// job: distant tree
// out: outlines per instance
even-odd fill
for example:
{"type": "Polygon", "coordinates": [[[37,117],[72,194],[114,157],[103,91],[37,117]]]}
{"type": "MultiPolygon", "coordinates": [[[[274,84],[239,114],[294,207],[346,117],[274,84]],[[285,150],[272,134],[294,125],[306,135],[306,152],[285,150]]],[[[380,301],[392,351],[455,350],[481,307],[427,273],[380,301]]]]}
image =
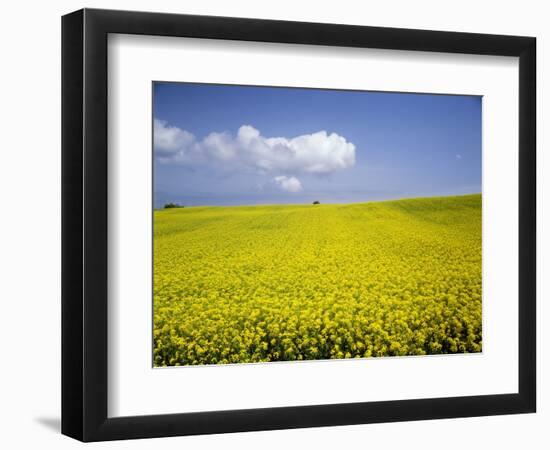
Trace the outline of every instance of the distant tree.
{"type": "Polygon", "coordinates": [[[185,206],[175,203],[168,203],[164,205],[164,209],[175,208],[182,208],[185,206]]]}
{"type": "Polygon", "coordinates": [[[316,201],[313,202],[314,205],[320,204],[320,202],[316,200],[316,201]]]}

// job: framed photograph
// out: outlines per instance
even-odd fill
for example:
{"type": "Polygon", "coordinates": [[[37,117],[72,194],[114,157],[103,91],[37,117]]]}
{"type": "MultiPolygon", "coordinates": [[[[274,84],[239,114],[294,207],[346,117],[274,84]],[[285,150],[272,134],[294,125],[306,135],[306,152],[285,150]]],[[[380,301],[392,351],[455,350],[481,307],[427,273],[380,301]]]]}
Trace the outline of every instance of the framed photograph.
{"type": "Polygon", "coordinates": [[[536,412],[535,299],[536,181],[536,38],[310,23],[83,9],[62,18],[62,288],[62,433],[83,441],[93,441],[536,412]]]}

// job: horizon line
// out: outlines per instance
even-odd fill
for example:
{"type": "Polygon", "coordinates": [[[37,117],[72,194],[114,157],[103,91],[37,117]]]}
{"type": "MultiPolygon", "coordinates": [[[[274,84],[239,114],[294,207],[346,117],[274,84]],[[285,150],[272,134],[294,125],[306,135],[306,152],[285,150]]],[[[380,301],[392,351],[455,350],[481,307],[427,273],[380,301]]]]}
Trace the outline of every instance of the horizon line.
{"type": "MultiPolygon", "coordinates": [[[[455,197],[463,197],[477,195],[482,195],[482,192],[472,192],[474,193],[446,195],[426,196],[402,197],[393,199],[379,200],[373,200],[365,201],[340,203],[334,202],[318,203],[321,205],[355,205],[375,203],[387,203],[408,200],[433,199],[455,197]]],[[[153,207],[153,211],[159,211],[168,209],[189,208],[202,208],[206,207],[217,208],[251,207],[272,206],[304,206],[313,204],[313,202],[309,202],[307,203],[260,203],[252,204],[218,205],[207,204],[201,205],[181,205],[174,203],[179,206],[171,208],[160,207],[158,208],[153,207]]],[[[173,203],[174,202],[169,202],[165,204],[173,203]]]]}

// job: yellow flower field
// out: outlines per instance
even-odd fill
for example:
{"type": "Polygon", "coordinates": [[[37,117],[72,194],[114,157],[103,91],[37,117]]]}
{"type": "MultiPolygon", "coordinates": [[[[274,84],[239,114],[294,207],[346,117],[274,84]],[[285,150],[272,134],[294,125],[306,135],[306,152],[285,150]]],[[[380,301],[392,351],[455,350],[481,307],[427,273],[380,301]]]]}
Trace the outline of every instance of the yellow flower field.
{"type": "Polygon", "coordinates": [[[481,227],[481,197],[474,195],[338,205],[293,205],[178,208],[154,211],[154,366],[165,366],[236,363],[480,352],[482,348],[481,227]]]}

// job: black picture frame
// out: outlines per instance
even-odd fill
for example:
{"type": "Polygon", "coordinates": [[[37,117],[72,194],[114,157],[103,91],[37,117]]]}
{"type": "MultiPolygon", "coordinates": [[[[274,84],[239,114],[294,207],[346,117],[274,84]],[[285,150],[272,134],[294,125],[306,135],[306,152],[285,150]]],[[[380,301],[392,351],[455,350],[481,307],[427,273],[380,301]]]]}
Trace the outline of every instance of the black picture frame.
{"type": "Polygon", "coordinates": [[[263,430],[493,415],[536,412],[536,84],[536,38],[525,37],[265,20],[84,9],[62,17],[62,433],[82,441],[91,441],[263,430]],[[519,57],[519,292],[519,386],[518,393],[510,394],[286,407],[109,418],[107,414],[108,389],[107,326],[107,197],[107,38],[109,33],[168,36],[350,47],[511,56],[519,57]]]}

